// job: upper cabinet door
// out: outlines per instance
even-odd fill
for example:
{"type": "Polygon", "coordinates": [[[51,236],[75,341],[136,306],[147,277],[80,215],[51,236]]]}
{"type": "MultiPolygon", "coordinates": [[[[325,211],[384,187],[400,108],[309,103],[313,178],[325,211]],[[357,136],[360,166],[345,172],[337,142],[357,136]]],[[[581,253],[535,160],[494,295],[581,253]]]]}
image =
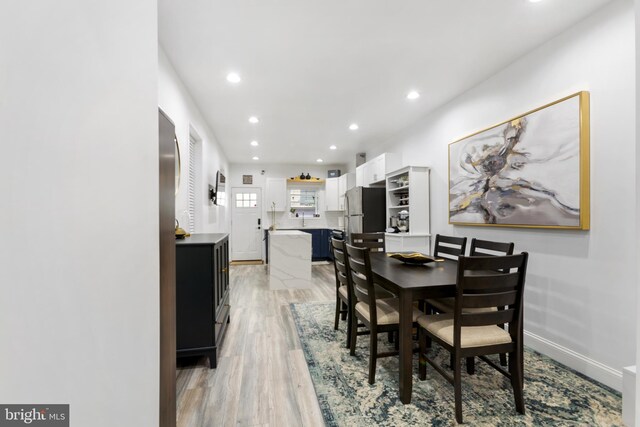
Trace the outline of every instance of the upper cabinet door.
{"type": "Polygon", "coordinates": [[[365,167],[366,163],[362,165],[361,165],[356,168],[356,186],[367,186],[367,184],[365,184],[365,167]]]}
{"type": "Polygon", "coordinates": [[[339,205],[339,178],[327,178],[325,183],[325,187],[326,211],[336,211],[340,210],[339,205]]]}
{"type": "Polygon", "coordinates": [[[271,211],[275,205],[275,211],[287,211],[287,195],[286,178],[266,178],[266,192],[264,202],[266,210],[271,211]]]}

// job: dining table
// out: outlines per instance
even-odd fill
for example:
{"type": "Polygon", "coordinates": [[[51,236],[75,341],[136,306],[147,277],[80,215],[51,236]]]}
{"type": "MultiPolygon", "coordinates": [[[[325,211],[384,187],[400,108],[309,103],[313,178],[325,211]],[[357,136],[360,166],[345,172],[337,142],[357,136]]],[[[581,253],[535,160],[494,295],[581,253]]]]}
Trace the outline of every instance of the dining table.
{"type": "Polygon", "coordinates": [[[409,264],[393,258],[382,252],[371,252],[370,259],[374,282],[384,288],[398,296],[399,306],[399,396],[402,403],[407,404],[411,403],[413,371],[413,344],[412,331],[413,327],[412,316],[414,301],[430,298],[455,297],[458,262],[451,260],[445,259],[425,264],[409,264]]]}

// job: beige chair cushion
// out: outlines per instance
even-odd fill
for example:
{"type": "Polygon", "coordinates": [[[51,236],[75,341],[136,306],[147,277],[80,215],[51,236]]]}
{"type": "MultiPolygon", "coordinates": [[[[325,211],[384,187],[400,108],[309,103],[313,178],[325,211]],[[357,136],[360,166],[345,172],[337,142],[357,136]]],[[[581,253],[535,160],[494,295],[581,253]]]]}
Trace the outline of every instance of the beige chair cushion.
{"type": "Polygon", "coordinates": [[[380,285],[375,284],[376,292],[376,298],[379,299],[384,299],[397,298],[394,294],[380,286],[380,285]]]}
{"type": "MultiPolygon", "coordinates": [[[[477,347],[500,344],[511,343],[511,337],[507,331],[497,326],[470,326],[461,328],[461,348],[477,347]]],[[[425,329],[448,344],[454,346],[453,339],[453,316],[450,312],[446,314],[432,315],[423,315],[418,318],[418,324],[425,329]]]]}
{"type": "MultiPolygon", "coordinates": [[[[426,302],[433,307],[440,313],[450,313],[454,311],[455,303],[455,297],[447,297],[449,298],[427,299],[426,302]]],[[[475,313],[490,312],[497,311],[497,307],[490,307],[486,308],[465,308],[462,312],[469,313],[475,313]]]]}
{"type": "MultiPolygon", "coordinates": [[[[376,300],[377,306],[377,325],[384,325],[399,324],[399,316],[398,307],[399,303],[398,299],[394,298],[390,299],[380,299],[376,300]]],[[[363,302],[358,302],[355,307],[357,312],[369,322],[370,320],[369,305],[363,302]]],[[[419,316],[423,314],[418,310],[412,307],[413,308],[412,321],[415,322],[419,316]]]]}
{"type": "Polygon", "coordinates": [[[339,293],[345,301],[348,301],[348,293],[347,286],[345,285],[338,287],[338,291],[339,293]]]}

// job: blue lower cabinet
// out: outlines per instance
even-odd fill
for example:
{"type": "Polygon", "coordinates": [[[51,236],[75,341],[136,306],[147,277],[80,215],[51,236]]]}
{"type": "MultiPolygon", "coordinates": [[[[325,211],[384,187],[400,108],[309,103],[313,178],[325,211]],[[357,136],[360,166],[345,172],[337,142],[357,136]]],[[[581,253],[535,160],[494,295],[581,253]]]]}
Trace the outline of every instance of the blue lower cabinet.
{"type": "Polygon", "coordinates": [[[309,233],[312,237],[312,261],[324,260],[329,259],[329,243],[328,241],[330,230],[326,229],[303,229],[302,231],[309,233]]]}

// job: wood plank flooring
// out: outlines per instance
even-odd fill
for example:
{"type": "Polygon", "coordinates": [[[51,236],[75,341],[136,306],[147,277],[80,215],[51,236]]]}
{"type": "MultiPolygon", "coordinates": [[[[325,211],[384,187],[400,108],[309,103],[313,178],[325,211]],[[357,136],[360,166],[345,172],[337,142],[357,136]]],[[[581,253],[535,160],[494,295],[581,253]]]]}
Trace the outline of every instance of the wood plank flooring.
{"type": "Polygon", "coordinates": [[[335,301],[335,284],[333,264],[312,266],[313,281],[316,285],[313,289],[272,291],[268,289],[267,267],[263,265],[251,265],[233,266],[230,270],[230,289],[231,321],[222,347],[218,354],[218,368],[213,370],[209,369],[207,358],[178,360],[177,383],[177,426],[182,427],[216,426],[324,426],[323,420],[289,306],[293,302],[335,301]]]}

